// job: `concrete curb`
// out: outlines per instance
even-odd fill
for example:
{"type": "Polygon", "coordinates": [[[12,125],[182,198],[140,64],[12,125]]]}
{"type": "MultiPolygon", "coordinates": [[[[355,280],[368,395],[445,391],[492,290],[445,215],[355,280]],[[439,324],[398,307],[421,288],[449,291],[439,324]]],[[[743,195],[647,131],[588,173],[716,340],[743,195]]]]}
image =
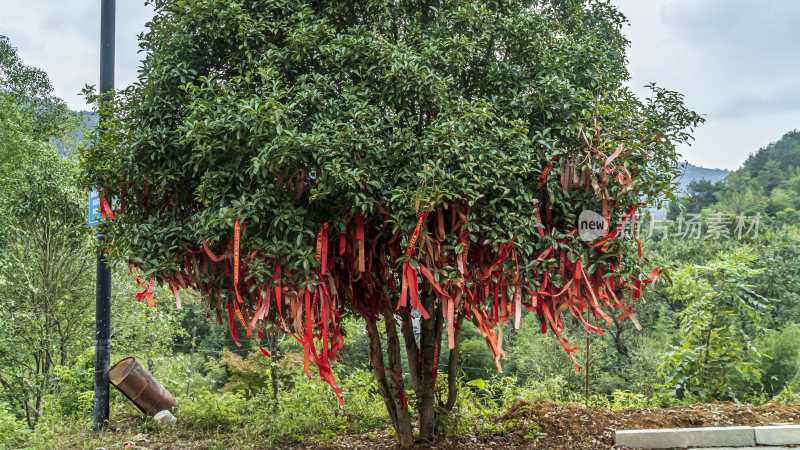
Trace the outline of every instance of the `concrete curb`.
{"type": "Polygon", "coordinates": [[[615,444],[620,447],[637,448],[653,448],[722,447],[751,446],[755,445],[755,435],[752,427],[715,427],[709,428],[661,429],[616,431],[615,444]]]}
{"type": "Polygon", "coordinates": [[[676,448],[699,447],[737,447],[761,445],[785,445],[800,444],[800,425],[783,425],[777,426],[742,427],[715,427],[670,429],[626,430],[615,431],[615,442],[618,447],[629,448],[676,448]]]}
{"type": "Polygon", "coordinates": [[[778,426],[766,426],[754,427],[754,432],[756,443],[760,445],[783,445],[800,444],[800,426],[796,425],[782,425],[778,426]]]}

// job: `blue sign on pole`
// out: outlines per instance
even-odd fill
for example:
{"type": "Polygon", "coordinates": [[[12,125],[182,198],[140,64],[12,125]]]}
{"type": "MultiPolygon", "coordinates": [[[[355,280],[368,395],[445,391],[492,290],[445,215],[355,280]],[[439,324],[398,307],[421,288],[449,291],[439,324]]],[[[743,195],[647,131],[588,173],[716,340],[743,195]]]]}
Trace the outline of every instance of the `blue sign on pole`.
{"type": "Polygon", "coordinates": [[[101,224],[102,216],[100,209],[100,201],[99,194],[96,188],[93,187],[90,192],[88,206],[88,226],[95,226],[101,224]]]}

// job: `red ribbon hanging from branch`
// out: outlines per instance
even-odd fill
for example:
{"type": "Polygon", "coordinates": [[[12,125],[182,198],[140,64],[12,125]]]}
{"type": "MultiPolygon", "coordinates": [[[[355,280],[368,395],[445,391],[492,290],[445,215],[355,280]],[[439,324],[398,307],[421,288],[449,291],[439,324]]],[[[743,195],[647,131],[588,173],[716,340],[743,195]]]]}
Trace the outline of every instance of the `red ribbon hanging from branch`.
{"type": "Polygon", "coordinates": [[[238,288],[239,277],[240,259],[240,219],[237,219],[234,226],[234,234],[233,257],[233,262],[234,266],[233,271],[233,285],[237,300],[240,303],[244,303],[240,295],[238,288]]]}
{"type": "Polygon", "coordinates": [[[233,306],[236,306],[236,302],[232,300],[228,300],[227,306],[228,318],[229,327],[231,335],[237,347],[241,347],[241,344],[239,342],[239,337],[235,322],[234,315],[233,306]]]}
{"type": "Polygon", "coordinates": [[[154,290],[154,276],[155,275],[151,274],[149,280],[149,281],[146,292],[146,296],[148,303],[148,307],[152,308],[152,307],[156,306],[154,304],[153,294],[154,290]]]}
{"type": "Polygon", "coordinates": [[[358,270],[359,272],[364,273],[366,269],[365,268],[364,229],[364,217],[362,213],[358,210],[356,210],[355,215],[356,232],[357,250],[358,254],[357,258],[358,270]]]}
{"type": "Polygon", "coordinates": [[[110,206],[103,193],[101,188],[97,187],[98,194],[100,202],[101,215],[103,219],[108,219],[113,220],[115,219],[112,208],[110,206]]]}
{"type": "MultiPolygon", "coordinates": [[[[397,309],[407,305],[407,298],[411,280],[408,275],[412,275],[415,289],[417,285],[416,271],[410,267],[410,260],[415,252],[415,245],[420,235],[427,214],[423,212],[419,214],[417,222],[414,231],[409,239],[409,243],[406,252],[406,259],[403,263],[402,271],[401,290],[401,294],[397,309]]],[[[412,304],[416,309],[416,305],[422,306],[419,302],[416,288],[412,293],[412,304]]],[[[424,312],[423,316],[427,316],[427,312],[422,307],[421,312],[424,312]]]]}
{"type": "Polygon", "coordinates": [[[329,223],[325,222],[322,227],[319,231],[317,236],[316,251],[317,252],[315,257],[320,263],[320,271],[321,275],[327,275],[327,264],[328,242],[328,224],[329,223]]]}

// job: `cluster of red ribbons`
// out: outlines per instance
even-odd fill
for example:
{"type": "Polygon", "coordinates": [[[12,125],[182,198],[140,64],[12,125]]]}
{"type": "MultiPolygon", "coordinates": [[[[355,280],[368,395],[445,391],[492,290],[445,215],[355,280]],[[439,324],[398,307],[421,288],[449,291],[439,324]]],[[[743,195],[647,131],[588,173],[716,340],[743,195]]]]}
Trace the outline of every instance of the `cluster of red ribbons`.
{"type": "MultiPolygon", "coordinates": [[[[410,235],[386,238],[384,224],[390,214],[378,203],[379,216],[367,218],[357,209],[338,233],[332,233],[328,223],[323,223],[316,234],[316,263],[303,283],[291,282],[296,274],[287,274],[285,261],[267,260],[262,249],[242,249],[242,232],[246,230],[244,219],[237,219],[232,225],[232,237],[227,243],[212,249],[203,238],[195,249],[187,249],[183,264],[170,270],[150,271],[149,280],[140,280],[139,302],[146,298],[151,307],[154,277],[168,283],[180,308],[179,289],[198,291],[209,311],[215,311],[219,324],[223,324],[223,309],[233,338],[239,344],[241,328],[249,338],[255,330],[260,343],[262,322],[272,323],[291,335],[304,347],[304,369],[309,378],[310,362],[317,366],[319,374],[342,400],[330,366],[344,342],[340,329],[340,314],[348,308],[371,320],[378,320],[385,308],[418,310],[424,320],[431,317],[420,298],[434,296],[445,316],[449,348],[455,345],[456,314],[463,314],[486,340],[499,371],[503,350],[503,327],[512,324],[519,329],[525,308],[538,316],[544,334],[550,328],[578,368],[572,348],[561,334],[564,328],[562,314],[567,311],[589,331],[603,334],[598,322],[630,318],[639,327],[631,308],[640,296],[642,286],[657,280],[661,271],[657,268],[647,275],[636,277],[619,273],[622,255],[608,255],[621,228],[629,221],[635,230],[635,205],[625,212],[621,226],[596,243],[580,243],[591,261],[583,261],[574,247],[579,240],[553,240],[553,213],[547,205],[533,207],[530,213],[538,219],[537,233],[543,242],[553,242],[535,257],[533,271],[523,276],[515,239],[499,245],[487,244],[482,236],[471,236],[467,226],[470,211],[466,202],[452,202],[418,214],[415,228],[410,235]],[[253,268],[257,262],[270,268],[272,275],[262,280],[253,268]],[[619,315],[613,318],[604,308],[619,310],[619,315]],[[591,273],[586,272],[588,262],[595,263],[591,273]]],[[[612,164],[624,153],[623,145],[607,158],[587,141],[586,151],[605,159],[600,177],[578,168],[577,157],[561,162],[560,189],[593,189],[603,208],[602,215],[610,223],[610,210],[618,201],[609,195],[609,183],[617,182],[625,192],[632,180],[624,166],[612,164]]],[[[552,157],[543,170],[538,184],[544,186],[557,158],[552,157]]],[[[566,235],[575,238],[576,229],[566,235]]]]}

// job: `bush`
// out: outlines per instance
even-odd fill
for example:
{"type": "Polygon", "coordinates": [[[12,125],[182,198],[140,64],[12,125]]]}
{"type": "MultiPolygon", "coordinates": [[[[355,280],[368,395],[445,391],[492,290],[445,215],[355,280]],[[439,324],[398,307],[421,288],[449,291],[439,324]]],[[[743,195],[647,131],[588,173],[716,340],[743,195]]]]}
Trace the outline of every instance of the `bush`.
{"type": "Polygon", "coordinates": [[[637,408],[647,406],[651,404],[651,402],[649,398],[642,394],[618,390],[613,392],[612,392],[610,396],[599,396],[591,399],[592,406],[612,409],[616,410],[630,408],[637,408]]]}
{"type": "Polygon", "coordinates": [[[222,350],[220,363],[225,366],[229,375],[228,380],[224,387],[226,392],[237,392],[252,395],[269,386],[270,376],[270,359],[266,357],[257,349],[243,357],[226,348],[222,350]]]}
{"type": "Polygon", "coordinates": [[[238,426],[246,405],[246,399],[238,393],[214,393],[206,391],[197,392],[192,398],[182,398],[175,413],[176,417],[180,418],[178,422],[181,427],[193,430],[207,431],[238,426]]]}
{"type": "MultiPolygon", "coordinates": [[[[520,399],[531,402],[547,399],[566,400],[569,392],[566,388],[566,382],[563,377],[556,376],[536,380],[532,379],[521,380],[514,376],[496,376],[485,380],[478,378],[465,382],[459,379],[459,393],[455,406],[449,415],[440,414],[439,427],[444,434],[467,434],[485,437],[505,434],[515,427],[515,424],[496,424],[496,417],[503,414],[516,401],[520,399]]],[[[447,376],[438,376],[436,388],[446,392],[447,376]]]]}
{"type": "Polygon", "coordinates": [[[792,323],[780,330],[765,330],[765,334],[757,339],[757,345],[767,357],[761,361],[761,369],[762,373],[761,382],[766,393],[770,396],[777,394],[793,379],[798,370],[798,356],[800,356],[800,350],[797,345],[800,340],[800,325],[792,323]]]}
{"type": "Polygon", "coordinates": [[[54,394],[43,400],[44,408],[50,409],[53,413],[61,416],[78,417],[84,418],[92,415],[94,388],[94,349],[90,346],[77,356],[75,363],[69,366],[54,366],[53,371],[55,383],[54,394]]]}
{"type": "Polygon", "coordinates": [[[331,391],[329,386],[314,376],[309,382],[304,373],[295,371],[294,388],[281,391],[280,402],[277,409],[266,407],[272,403],[270,390],[262,390],[255,398],[250,413],[253,420],[248,423],[247,434],[267,436],[269,445],[284,442],[309,440],[321,444],[330,443],[333,436],[344,433],[361,433],[380,428],[384,428],[390,423],[381,399],[377,391],[372,373],[368,371],[356,370],[348,374],[336,373],[341,377],[340,384],[344,392],[343,396],[346,406],[341,407],[331,391]]]}
{"type": "MultiPolygon", "coordinates": [[[[195,391],[192,398],[181,397],[176,413],[178,430],[199,436],[212,435],[216,438],[236,436],[268,446],[291,442],[308,441],[321,444],[330,443],[333,436],[344,433],[361,433],[388,426],[388,419],[375,386],[374,379],[370,371],[354,371],[341,377],[340,385],[344,390],[345,408],[341,407],[327,385],[315,377],[309,382],[304,373],[297,371],[295,366],[291,382],[296,388],[281,390],[278,405],[273,401],[271,389],[267,386],[248,397],[241,392],[215,392],[206,388],[195,391]],[[244,423],[241,417],[248,417],[244,423]]],[[[240,358],[240,363],[249,360],[240,358]]]]}
{"type": "Polygon", "coordinates": [[[3,448],[14,447],[22,444],[27,440],[31,431],[27,426],[24,420],[20,419],[10,412],[8,404],[3,401],[0,405],[0,444],[3,448]]]}

